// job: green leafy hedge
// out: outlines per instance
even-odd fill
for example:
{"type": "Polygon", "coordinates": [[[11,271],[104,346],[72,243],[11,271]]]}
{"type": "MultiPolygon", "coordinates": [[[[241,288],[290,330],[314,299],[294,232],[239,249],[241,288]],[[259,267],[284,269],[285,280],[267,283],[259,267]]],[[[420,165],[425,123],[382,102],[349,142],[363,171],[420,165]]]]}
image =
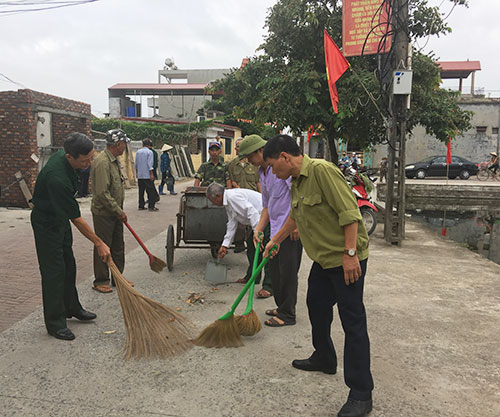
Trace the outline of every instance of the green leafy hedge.
{"type": "Polygon", "coordinates": [[[155,147],[164,143],[175,144],[183,143],[192,138],[198,135],[209,127],[213,125],[213,121],[206,121],[187,124],[171,125],[151,122],[145,123],[141,123],[108,118],[104,119],[93,118],[91,121],[91,128],[94,132],[92,133],[100,132],[104,133],[111,129],[121,128],[132,140],[142,140],[145,138],[149,138],[153,140],[155,147]]]}

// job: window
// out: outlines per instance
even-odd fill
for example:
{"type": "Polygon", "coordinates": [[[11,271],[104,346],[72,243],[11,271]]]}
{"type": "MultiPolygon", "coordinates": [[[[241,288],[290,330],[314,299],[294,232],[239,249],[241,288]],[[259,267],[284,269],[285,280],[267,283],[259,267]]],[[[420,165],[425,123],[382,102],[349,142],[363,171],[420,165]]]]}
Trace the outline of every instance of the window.
{"type": "Polygon", "coordinates": [[[231,155],[232,151],[232,139],[230,138],[225,138],[225,151],[224,149],[225,154],[230,155],[231,155]]]}
{"type": "Polygon", "coordinates": [[[486,133],[487,127],[488,126],[477,126],[476,129],[476,133],[486,133]]]}
{"type": "Polygon", "coordinates": [[[497,127],[493,127],[492,130],[492,134],[494,135],[498,135],[499,131],[499,128],[497,127]]]}

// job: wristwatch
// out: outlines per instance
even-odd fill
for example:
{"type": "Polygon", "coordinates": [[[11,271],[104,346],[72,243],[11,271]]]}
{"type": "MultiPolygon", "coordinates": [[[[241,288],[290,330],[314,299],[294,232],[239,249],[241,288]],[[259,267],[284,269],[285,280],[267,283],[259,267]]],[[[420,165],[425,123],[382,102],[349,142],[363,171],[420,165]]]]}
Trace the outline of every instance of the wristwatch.
{"type": "Polygon", "coordinates": [[[354,257],[356,254],[356,250],[355,248],[351,248],[349,249],[344,249],[344,254],[350,256],[350,257],[354,257]]]}

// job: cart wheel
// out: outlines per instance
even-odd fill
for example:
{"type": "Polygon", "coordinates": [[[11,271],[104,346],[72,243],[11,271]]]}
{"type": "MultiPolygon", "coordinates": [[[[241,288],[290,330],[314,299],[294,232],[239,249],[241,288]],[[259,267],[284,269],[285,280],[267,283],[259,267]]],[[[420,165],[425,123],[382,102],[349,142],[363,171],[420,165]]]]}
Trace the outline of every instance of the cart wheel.
{"type": "Polygon", "coordinates": [[[168,228],[167,232],[166,247],[166,260],[167,266],[169,271],[172,271],[173,267],[174,255],[174,230],[172,225],[169,225],[168,228]]]}

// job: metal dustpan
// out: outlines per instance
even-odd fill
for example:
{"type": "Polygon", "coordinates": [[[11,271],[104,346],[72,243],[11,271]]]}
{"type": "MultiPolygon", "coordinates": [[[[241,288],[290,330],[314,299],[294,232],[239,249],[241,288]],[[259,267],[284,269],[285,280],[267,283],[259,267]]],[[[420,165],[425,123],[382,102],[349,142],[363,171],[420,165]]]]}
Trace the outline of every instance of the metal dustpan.
{"type": "Polygon", "coordinates": [[[205,271],[205,280],[213,284],[221,284],[226,283],[227,277],[227,265],[219,262],[219,258],[215,260],[209,259],[205,271]]]}

